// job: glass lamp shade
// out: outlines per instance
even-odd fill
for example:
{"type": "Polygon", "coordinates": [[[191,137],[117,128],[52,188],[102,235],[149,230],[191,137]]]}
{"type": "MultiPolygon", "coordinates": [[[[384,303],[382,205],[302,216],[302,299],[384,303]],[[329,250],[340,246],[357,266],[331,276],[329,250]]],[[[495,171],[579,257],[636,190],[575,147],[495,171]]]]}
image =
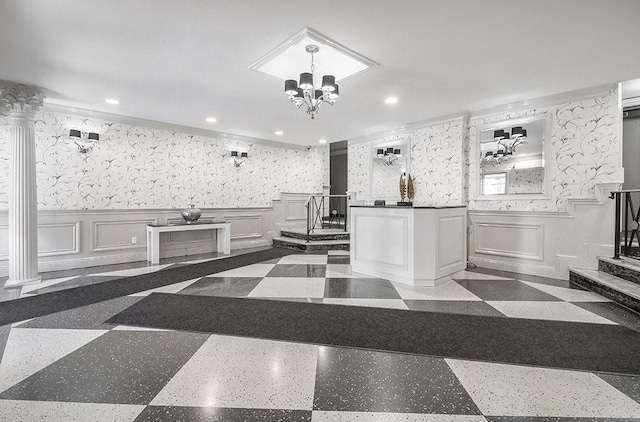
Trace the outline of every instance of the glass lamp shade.
{"type": "Polygon", "coordinates": [[[82,131],[78,130],[71,129],[69,135],[70,137],[77,138],[81,138],[81,132],[82,131]]]}
{"type": "Polygon", "coordinates": [[[521,127],[516,127],[512,128],[511,136],[514,138],[521,137],[523,136],[523,128],[521,127]]]}
{"type": "Polygon", "coordinates": [[[88,139],[92,141],[98,141],[99,139],[99,134],[97,133],[90,132],[88,135],[88,139]]]}
{"type": "Polygon", "coordinates": [[[507,139],[506,140],[510,139],[510,135],[507,131],[506,133],[505,131],[503,139],[507,139]]]}
{"type": "Polygon", "coordinates": [[[231,151],[231,157],[238,157],[238,151],[231,151]]]}
{"type": "Polygon", "coordinates": [[[313,88],[313,75],[310,73],[301,73],[300,76],[299,88],[303,89],[304,90],[313,88]]]}
{"type": "Polygon", "coordinates": [[[503,139],[505,134],[504,130],[500,129],[501,130],[495,130],[494,133],[494,139],[503,139]]]}
{"type": "Polygon", "coordinates": [[[527,137],[527,131],[525,128],[523,131],[523,135],[521,136],[526,137],[527,137]]]}
{"type": "Polygon", "coordinates": [[[505,151],[501,149],[499,151],[498,149],[495,155],[499,157],[503,156],[505,155],[505,151]]]}
{"type": "Polygon", "coordinates": [[[241,158],[248,158],[248,153],[246,152],[242,152],[241,154],[241,158]]]}
{"type": "Polygon", "coordinates": [[[390,148],[386,148],[385,156],[386,155],[395,153],[394,152],[394,148],[392,147],[388,147],[390,148]]]}
{"type": "Polygon", "coordinates": [[[324,75],[322,81],[322,85],[321,90],[331,92],[335,91],[335,77],[332,75],[324,75]]]}
{"type": "Polygon", "coordinates": [[[485,155],[486,158],[492,158],[494,154],[493,155],[493,151],[487,151],[485,155]]]}
{"type": "Polygon", "coordinates": [[[324,94],[322,90],[315,90],[315,94],[314,98],[317,99],[322,98],[324,94]]]}
{"type": "Polygon", "coordinates": [[[382,149],[377,149],[377,155],[380,156],[384,155],[384,150],[382,149]]]}
{"type": "Polygon", "coordinates": [[[285,94],[289,96],[294,96],[297,94],[298,90],[298,86],[296,81],[294,80],[286,80],[285,83],[285,94]]]}
{"type": "Polygon", "coordinates": [[[394,149],[394,155],[400,156],[401,152],[401,150],[399,149],[394,149]]]}

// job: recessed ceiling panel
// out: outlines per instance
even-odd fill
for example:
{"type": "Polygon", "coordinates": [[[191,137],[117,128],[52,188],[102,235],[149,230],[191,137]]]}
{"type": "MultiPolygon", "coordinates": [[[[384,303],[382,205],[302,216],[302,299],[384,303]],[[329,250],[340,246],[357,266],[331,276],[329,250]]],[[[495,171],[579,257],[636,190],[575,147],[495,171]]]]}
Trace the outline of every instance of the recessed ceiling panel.
{"type": "Polygon", "coordinates": [[[306,46],[311,44],[318,45],[319,51],[314,54],[315,75],[320,76],[327,74],[335,75],[336,80],[343,80],[377,65],[375,62],[333,41],[309,28],[305,28],[288,40],[251,65],[249,69],[256,70],[276,77],[283,80],[290,79],[298,79],[299,74],[303,72],[310,72],[311,64],[311,54],[306,51],[306,46]]]}

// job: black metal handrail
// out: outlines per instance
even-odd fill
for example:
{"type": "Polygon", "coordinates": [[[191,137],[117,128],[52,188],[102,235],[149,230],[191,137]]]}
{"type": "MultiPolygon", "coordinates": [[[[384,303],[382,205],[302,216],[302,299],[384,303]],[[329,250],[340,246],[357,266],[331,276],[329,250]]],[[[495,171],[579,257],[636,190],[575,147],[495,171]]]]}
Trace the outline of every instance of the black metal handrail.
{"type": "MultiPolygon", "coordinates": [[[[634,206],[633,193],[640,193],[640,189],[634,189],[630,190],[625,190],[611,191],[610,198],[615,200],[615,214],[614,259],[620,259],[620,255],[638,258],[640,250],[640,207],[634,206]],[[638,241],[638,246],[635,252],[633,245],[634,239],[638,241]],[[624,215],[622,212],[622,205],[624,195],[624,215]],[[622,242],[622,236],[624,236],[624,242],[622,242]]],[[[637,204],[640,205],[640,200],[637,204]]]]}
{"type": "Polygon", "coordinates": [[[305,205],[307,209],[306,241],[309,243],[311,232],[319,228],[323,228],[327,227],[331,228],[335,227],[339,228],[344,227],[345,232],[348,230],[347,225],[347,216],[349,195],[310,195],[305,205]]]}

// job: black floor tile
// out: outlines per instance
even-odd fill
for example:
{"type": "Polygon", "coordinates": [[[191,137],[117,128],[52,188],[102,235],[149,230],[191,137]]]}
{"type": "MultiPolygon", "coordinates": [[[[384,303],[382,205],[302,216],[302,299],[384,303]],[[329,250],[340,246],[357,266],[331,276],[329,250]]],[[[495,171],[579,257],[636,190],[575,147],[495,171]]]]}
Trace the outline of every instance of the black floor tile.
{"type": "Polygon", "coordinates": [[[350,264],[350,257],[348,256],[334,255],[329,255],[327,263],[330,264],[350,264]]]}
{"type": "Polygon", "coordinates": [[[562,301],[562,300],[518,281],[514,280],[456,280],[456,282],[482,299],[488,301],[562,301]]]}
{"type": "Polygon", "coordinates": [[[87,276],[81,276],[45,287],[29,292],[30,295],[36,295],[64,290],[72,288],[95,284],[113,280],[125,278],[124,276],[95,276],[89,275],[87,276]]]}
{"type": "Polygon", "coordinates": [[[596,374],[602,379],[623,393],[637,402],[640,403],[640,377],[634,376],[630,376],[607,374],[596,374]]]}
{"type": "Polygon", "coordinates": [[[640,421],[640,418],[611,418],[589,417],[543,417],[521,416],[485,416],[486,422],[636,422],[640,421]]]}
{"type": "Polygon", "coordinates": [[[326,278],[325,287],[324,298],[368,298],[391,299],[402,299],[390,281],[382,279],[372,278],[326,278]]]}
{"type": "Polygon", "coordinates": [[[142,297],[131,297],[127,296],[97,303],[65,311],[55,313],[35,318],[15,328],[40,328],[63,329],[84,329],[109,330],[115,325],[103,323],[108,319],[142,299],[142,297]]]}
{"type": "Polygon", "coordinates": [[[277,264],[267,275],[267,277],[301,277],[320,278],[325,277],[326,271],[326,265],[308,264],[277,264]]]}
{"type": "Polygon", "coordinates": [[[613,302],[572,302],[573,304],[625,327],[640,332],[640,314],[639,314],[613,302]]]}
{"type": "Polygon", "coordinates": [[[481,413],[444,360],[437,358],[351,349],[323,347],[320,352],[318,363],[314,401],[314,410],[335,411],[384,412],[413,413],[441,413],[465,415],[481,413]]]}
{"type": "Polygon", "coordinates": [[[262,277],[204,277],[178,292],[180,294],[211,296],[240,297],[245,297],[262,281],[262,277]]]}
{"type": "Polygon", "coordinates": [[[135,420],[135,422],[170,422],[183,421],[206,422],[263,422],[267,421],[282,422],[302,422],[311,421],[311,411],[291,410],[247,409],[234,408],[196,407],[154,406],[148,406],[135,420]]]}
{"type": "Polygon", "coordinates": [[[410,310],[432,312],[462,314],[482,316],[491,316],[502,317],[504,315],[488,304],[482,301],[452,301],[430,300],[404,300],[404,301],[410,310]]]}
{"type": "Polygon", "coordinates": [[[0,326],[0,365],[2,362],[2,357],[4,354],[4,352],[8,338],[9,335],[11,330],[12,329],[11,324],[6,325],[0,326]]]}
{"type": "Polygon", "coordinates": [[[148,404],[207,339],[209,335],[186,333],[138,331],[111,331],[57,361],[0,394],[0,399],[54,401],[95,403],[148,404]]]}
{"type": "Polygon", "coordinates": [[[483,268],[475,268],[468,271],[489,275],[495,275],[500,277],[511,278],[519,280],[533,282],[555,286],[560,287],[569,287],[569,280],[564,280],[556,279],[534,275],[524,274],[491,269],[483,268]]]}

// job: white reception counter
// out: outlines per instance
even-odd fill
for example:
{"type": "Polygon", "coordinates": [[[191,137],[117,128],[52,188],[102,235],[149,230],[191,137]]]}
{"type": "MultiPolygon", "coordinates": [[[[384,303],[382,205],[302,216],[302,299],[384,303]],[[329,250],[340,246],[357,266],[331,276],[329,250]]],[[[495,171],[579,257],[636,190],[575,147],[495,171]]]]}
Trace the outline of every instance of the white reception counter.
{"type": "Polygon", "coordinates": [[[382,206],[351,206],[351,219],[350,256],[352,271],[416,286],[434,286],[458,276],[466,269],[467,261],[466,233],[467,219],[466,207],[426,207],[382,206]]]}

